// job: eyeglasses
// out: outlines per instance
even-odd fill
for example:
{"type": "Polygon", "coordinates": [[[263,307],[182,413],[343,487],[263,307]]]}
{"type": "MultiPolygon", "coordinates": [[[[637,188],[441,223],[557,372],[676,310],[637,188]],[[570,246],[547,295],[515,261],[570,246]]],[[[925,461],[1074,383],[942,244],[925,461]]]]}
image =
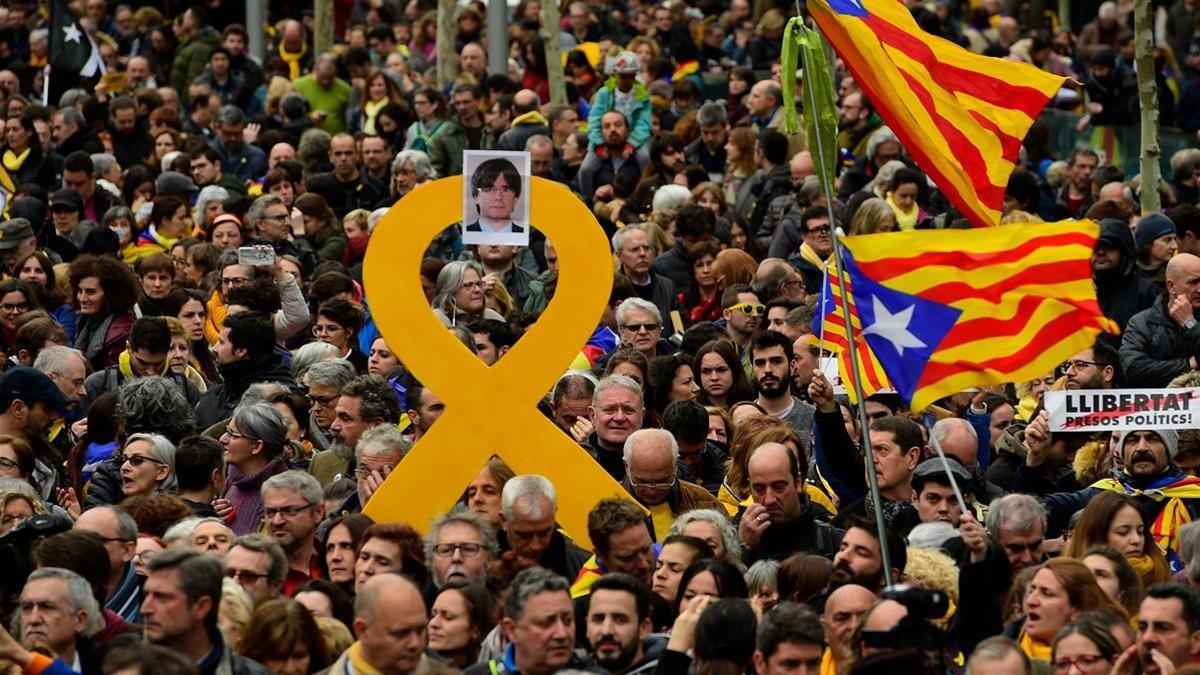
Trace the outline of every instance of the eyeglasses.
{"type": "Polygon", "coordinates": [[[630,476],[630,485],[634,490],[651,491],[661,491],[671,489],[677,483],[677,478],[673,477],[670,482],[662,483],[657,482],[649,483],[636,482],[630,476]]]}
{"type": "Polygon", "coordinates": [[[269,576],[268,574],[257,573],[246,570],[228,569],[225,574],[226,577],[240,582],[244,580],[252,583],[269,576]]]}
{"type": "Polygon", "coordinates": [[[0,311],[10,314],[24,312],[28,310],[28,303],[24,302],[19,303],[8,303],[0,304],[0,311]]]}
{"type": "Polygon", "coordinates": [[[482,544],[474,543],[444,543],[435,545],[433,548],[434,553],[440,557],[447,558],[452,557],[455,551],[460,551],[464,558],[472,558],[477,556],[483,551],[484,547],[482,544]]]}
{"type": "Polygon", "coordinates": [[[659,323],[649,322],[648,323],[634,324],[626,324],[622,326],[622,329],[635,333],[642,332],[642,331],[651,332],[659,328],[659,323]]]}
{"type": "Polygon", "coordinates": [[[315,505],[307,504],[305,505],[296,505],[274,508],[264,508],[263,512],[266,519],[271,519],[278,515],[282,515],[285,519],[290,519],[311,508],[315,505]]]}
{"type": "Polygon", "coordinates": [[[234,287],[250,283],[251,279],[243,277],[222,277],[221,281],[222,285],[234,287]]]}
{"type": "Polygon", "coordinates": [[[273,215],[265,214],[259,218],[262,220],[266,220],[278,222],[282,222],[288,220],[289,216],[286,214],[273,215]]]}
{"type": "Polygon", "coordinates": [[[1071,371],[1073,369],[1077,371],[1089,366],[1101,366],[1102,364],[1092,361],[1078,359],[1076,360],[1070,360],[1066,361],[1061,364],[1061,369],[1065,372],[1071,371]]]}
{"type": "Polygon", "coordinates": [[[159,465],[165,466],[167,464],[160,460],[144,455],[132,455],[123,457],[123,463],[128,462],[133,468],[138,468],[147,462],[150,462],[159,465]]]}
{"type": "Polygon", "coordinates": [[[239,432],[232,429],[231,427],[227,426],[224,431],[224,435],[227,435],[233,438],[245,438],[253,440],[257,440],[248,435],[239,432]]]}
{"type": "Polygon", "coordinates": [[[306,397],[312,406],[317,407],[328,408],[340,399],[340,394],[336,394],[329,396],[318,396],[310,394],[306,397]]]}
{"type": "Polygon", "coordinates": [[[481,280],[471,281],[463,282],[460,287],[462,289],[469,289],[482,288],[484,284],[481,280]]]}
{"type": "Polygon", "coordinates": [[[830,226],[826,225],[821,226],[806,228],[805,232],[811,234],[828,234],[832,231],[830,226]]]}
{"type": "Polygon", "coordinates": [[[345,328],[339,325],[319,324],[313,327],[312,331],[314,335],[337,333],[345,330],[345,328]]]}
{"type": "MultiPolygon", "coordinates": [[[[85,383],[85,378],[73,378],[69,380],[70,384],[77,389],[84,387],[85,383]]],[[[57,378],[64,377],[63,373],[52,371],[47,373],[48,376],[52,378],[57,378]]]]}
{"type": "Polygon", "coordinates": [[[765,314],[766,308],[764,304],[746,302],[736,304],[729,307],[728,310],[733,311],[737,310],[748,316],[759,316],[765,314]]]}
{"type": "Polygon", "coordinates": [[[1063,657],[1054,660],[1052,664],[1053,668],[1056,673],[1068,673],[1073,666],[1082,671],[1086,671],[1102,663],[1109,663],[1110,660],[1098,654],[1085,654],[1073,658],[1063,657]]]}

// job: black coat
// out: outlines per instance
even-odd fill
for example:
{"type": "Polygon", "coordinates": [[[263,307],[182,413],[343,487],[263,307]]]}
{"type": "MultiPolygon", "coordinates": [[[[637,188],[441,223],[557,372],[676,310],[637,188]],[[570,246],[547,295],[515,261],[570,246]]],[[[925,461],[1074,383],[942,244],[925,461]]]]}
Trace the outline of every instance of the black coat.
{"type": "Polygon", "coordinates": [[[1120,349],[1120,357],[1126,386],[1130,388],[1164,388],[1173,378],[1191,370],[1188,361],[1191,356],[1200,359],[1200,322],[1187,331],[1168,315],[1167,308],[1168,298],[1164,295],[1149,308],[1137,314],[1130,319],[1124,333],[1120,349]]]}
{"type": "MultiPolygon", "coordinates": [[[[1114,321],[1124,331],[1131,318],[1136,314],[1152,306],[1163,290],[1138,273],[1136,268],[1133,237],[1129,227],[1117,219],[1106,219],[1100,222],[1100,238],[1110,244],[1115,244],[1120,247],[1123,258],[1121,269],[1108,272],[1094,272],[1093,277],[1099,304],[1104,315],[1114,321]]],[[[1120,346],[1120,337],[1105,334],[1100,338],[1110,340],[1115,348],[1120,346]]]]}
{"type": "Polygon", "coordinates": [[[262,382],[280,382],[291,386],[294,382],[291,372],[283,363],[282,357],[274,351],[256,358],[230,363],[217,367],[224,381],[208,389],[197,405],[195,411],[197,425],[201,430],[229,417],[245,392],[251,384],[262,382]]]}

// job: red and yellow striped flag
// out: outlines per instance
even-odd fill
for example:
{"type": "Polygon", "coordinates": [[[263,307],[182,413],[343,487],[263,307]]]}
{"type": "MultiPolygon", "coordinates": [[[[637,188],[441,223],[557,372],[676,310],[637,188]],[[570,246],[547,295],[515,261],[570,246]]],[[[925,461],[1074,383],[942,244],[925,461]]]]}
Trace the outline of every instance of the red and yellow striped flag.
{"type": "Polygon", "coordinates": [[[849,237],[843,240],[844,259],[864,340],[902,398],[917,412],[943,397],[970,387],[1028,380],[1045,373],[1077,351],[1091,346],[1100,332],[1118,333],[1117,326],[1100,311],[1091,274],[1090,258],[1099,228],[1091,220],[1032,225],[1023,224],[972,230],[928,230],[849,237]]]}
{"type": "Polygon", "coordinates": [[[840,290],[839,278],[831,262],[831,268],[826,272],[821,299],[819,303],[812,330],[812,340],[819,348],[837,353],[838,370],[851,403],[857,403],[855,380],[861,382],[864,396],[868,397],[883,390],[892,390],[882,366],[863,338],[862,327],[855,305],[852,283],[846,283],[850,320],[854,334],[859,367],[856,374],[850,357],[840,290]]]}
{"type": "Polygon", "coordinates": [[[812,0],[807,4],[815,21],[879,113],[911,155],[953,205],[976,226],[998,226],[1004,191],[1027,129],[1066,80],[1028,64],[981,56],[921,30],[904,4],[895,0],[812,0]]]}

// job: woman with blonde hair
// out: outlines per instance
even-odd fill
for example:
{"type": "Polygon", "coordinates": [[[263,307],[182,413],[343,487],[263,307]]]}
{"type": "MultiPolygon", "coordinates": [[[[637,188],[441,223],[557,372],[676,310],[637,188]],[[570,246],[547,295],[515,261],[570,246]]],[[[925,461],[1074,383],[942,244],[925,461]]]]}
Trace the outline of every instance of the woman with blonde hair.
{"type": "Polygon", "coordinates": [[[895,215],[886,201],[877,197],[872,197],[863,201],[855,212],[850,224],[850,235],[870,234],[895,231],[896,227],[895,215]]]}
{"type": "Polygon", "coordinates": [[[376,131],[375,119],[381,109],[389,104],[395,104],[407,109],[408,103],[396,82],[382,70],[371,69],[364,78],[362,88],[359,93],[361,103],[350,111],[351,127],[352,131],[360,130],[366,135],[375,135],[376,131]]]}

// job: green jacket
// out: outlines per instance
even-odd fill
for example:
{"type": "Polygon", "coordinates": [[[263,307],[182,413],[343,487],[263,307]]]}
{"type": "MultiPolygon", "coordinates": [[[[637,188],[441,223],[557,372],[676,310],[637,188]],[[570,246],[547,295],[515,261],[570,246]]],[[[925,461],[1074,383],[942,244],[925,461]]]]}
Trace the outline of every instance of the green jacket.
{"type": "Polygon", "coordinates": [[[495,140],[485,129],[482,133],[479,148],[469,147],[469,140],[465,130],[458,122],[458,117],[453,117],[447,122],[447,126],[435,139],[428,152],[429,157],[438,177],[446,177],[462,173],[462,155],[465,150],[484,150],[493,148],[495,140]]]}
{"type": "Polygon", "coordinates": [[[342,262],[345,250],[348,244],[348,239],[344,232],[330,225],[325,225],[307,238],[313,249],[319,262],[329,261],[342,262]]]}
{"type": "Polygon", "coordinates": [[[187,39],[178,47],[173,60],[169,78],[170,86],[178,92],[187,92],[190,84],[205,71],[208,64],[210,53],[220,43],[220,35],[212,28],[206,26],[187,39]]]}

